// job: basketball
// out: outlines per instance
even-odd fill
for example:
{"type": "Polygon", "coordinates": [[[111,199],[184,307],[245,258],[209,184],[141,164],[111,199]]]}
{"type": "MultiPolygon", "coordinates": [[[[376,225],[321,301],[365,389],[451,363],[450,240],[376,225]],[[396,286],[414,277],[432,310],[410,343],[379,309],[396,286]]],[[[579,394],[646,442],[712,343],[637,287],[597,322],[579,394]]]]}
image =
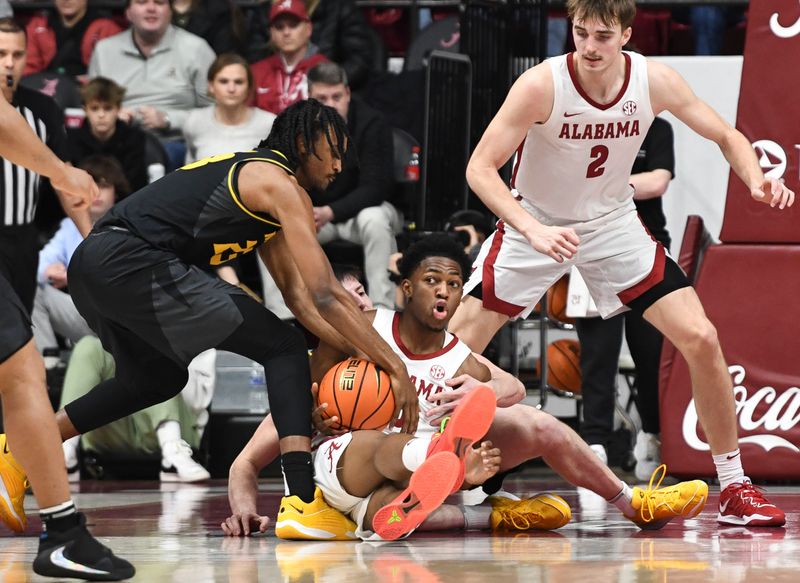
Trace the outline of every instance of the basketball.
{"type": "MultiPolygon", "coordinates": [[[[547,384],[555,389],[580,394],[582,377],[580,367],[580,346],[578,340],[568,339],[560,339],[550,343],[547,348],[548,373],[547,384]]],[[[540,364],[537,363],[536,368],[537,374],[540,374],[540,364]]]]}
{"type": "Polygon", "coordinates": [[[574,320],[566,316],[569,281],[569,275],[566,274],[547,290],[547,298],[548,316],[550,319],[569,324],[574,324],[574,320]]]}
{"type": "Polygon", "coordinates": [[[355,430],[382,429],[393,419],[395,402],[391,387],[389,376],[374,363],[356,358],[351,358],[340,362],[331,368],[324,376],[319,385],[317,404],[329,403],[323,414],[323,418],[338,417],[339,422],[333,425],[333,429],[348,429],[355,430]]]}

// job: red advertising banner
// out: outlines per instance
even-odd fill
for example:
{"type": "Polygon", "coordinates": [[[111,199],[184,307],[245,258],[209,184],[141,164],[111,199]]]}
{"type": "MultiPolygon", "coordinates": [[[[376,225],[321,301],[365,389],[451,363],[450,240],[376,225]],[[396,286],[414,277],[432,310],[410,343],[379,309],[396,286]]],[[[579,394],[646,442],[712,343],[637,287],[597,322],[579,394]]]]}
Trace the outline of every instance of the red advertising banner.
{"type": "MultiPolygon", "coordinates": [[[[716,326],[733,384],[739,440],[745,471],[754,480],[800,478],[800,332],[797,325],[800,320],[800,269],[790,267],[800,265],[800,245],[713,244],[706,252],[694,285],[710,319],[716,326]]],[[[662,457],[671,474],[683,476],[715,476],[715,471],[706,437],[701,428],[692,396],[690,375],[686,361],[676,353],[670,370],[663,369],[660,390],[660,406],[662,457]]]]}
{"type": "MultiPolygon", "coordinates": [[[[737,128],[751,141],[766,175],[784,179],[789,188],[800,193],[800,80],[797,70],[800,65],[800,3],[796,0],[750,0],[743,70],[737,117],[737,128]]],[[[788,210],[778,211],[751,199],[749,190],[731,171],[723,225],[720,237],[723,242],[740,243],[753,242],[800,243],[800,202],[788,210]]]]}

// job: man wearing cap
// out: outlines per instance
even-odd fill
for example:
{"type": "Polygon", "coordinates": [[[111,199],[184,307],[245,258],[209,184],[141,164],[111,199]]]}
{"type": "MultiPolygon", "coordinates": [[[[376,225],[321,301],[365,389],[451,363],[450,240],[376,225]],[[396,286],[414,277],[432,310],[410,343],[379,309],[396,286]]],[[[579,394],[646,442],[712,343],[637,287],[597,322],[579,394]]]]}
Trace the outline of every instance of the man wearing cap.
{"type": "Polygon", "coordinates": [[[302,0],[277,0],[273,5],[270,12],[270,33],[271,41],[276,51],[273,55],[256,63],[252,67],[254,79],[256,107],[278,114],[290,105],[308,97],[307,71],[317,64],[327,60],[310,41],[312,30],[312,25],[302,0]]]}

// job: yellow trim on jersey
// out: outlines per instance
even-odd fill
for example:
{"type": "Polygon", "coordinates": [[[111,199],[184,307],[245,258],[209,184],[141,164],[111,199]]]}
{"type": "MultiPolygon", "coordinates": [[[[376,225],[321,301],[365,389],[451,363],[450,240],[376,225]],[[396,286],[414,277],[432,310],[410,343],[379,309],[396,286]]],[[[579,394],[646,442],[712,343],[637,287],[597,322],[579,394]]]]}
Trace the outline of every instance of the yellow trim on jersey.
{"type": "MultiPolygon", "coordinates": [[[[229,171],[227,180],[229,193],[237,206],[248,215],[258,220],[277,227],[282,227],[280,223],[270,221],[253,213],[239,200],[238,196],[234,190],[232,180],[234,171],[240,163],[247,161],[263,161],[275,165],[284,169],[292,175],[294,175],[293,171],[279,162],[268,158],[252,157],[254,158],[246,158],[238,161],[232,165],[229,171]]],[[[275,153],[286,159],[283,154],[274,150],[270,150],[275,153]]]]}

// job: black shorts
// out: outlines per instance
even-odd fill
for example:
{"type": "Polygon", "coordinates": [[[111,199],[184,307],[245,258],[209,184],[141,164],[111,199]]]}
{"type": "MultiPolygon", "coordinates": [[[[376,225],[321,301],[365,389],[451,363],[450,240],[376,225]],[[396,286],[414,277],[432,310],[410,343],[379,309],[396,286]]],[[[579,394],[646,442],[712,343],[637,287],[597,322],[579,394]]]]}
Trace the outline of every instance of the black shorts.
{"type": "Polygon", "coordinates": [[[24,226],[0,226],[0,275],[4,276],[7,282],[29,314],[32,310],[37,284],[37,277],[39,250],[38,234],[34,225],[26,225],[24,226]]]}
{"type": "Polygon", "coordinates": [[[160,355],[184,366],[203,351],[217,346],[237,329],[244,319],[233,300],[234,296],[247,296],[243,291],[196,267],[185,263],[170,252],[155,248],[127,231],[110,228],[98,233],[93,233],[78,247],[71,260],[68,271],[71,296],[78,310],[99,337],[108,351],[115,355],[118,370],[127,366],[145,366],[149,356],[156,358],[160,355]]]}
{"type": "Polygon", "coordinates": [[[31,340],[32,336],[30,316],[15,292],[4,276],[0,273],[0,364],[5,361],[31,340]]]}

